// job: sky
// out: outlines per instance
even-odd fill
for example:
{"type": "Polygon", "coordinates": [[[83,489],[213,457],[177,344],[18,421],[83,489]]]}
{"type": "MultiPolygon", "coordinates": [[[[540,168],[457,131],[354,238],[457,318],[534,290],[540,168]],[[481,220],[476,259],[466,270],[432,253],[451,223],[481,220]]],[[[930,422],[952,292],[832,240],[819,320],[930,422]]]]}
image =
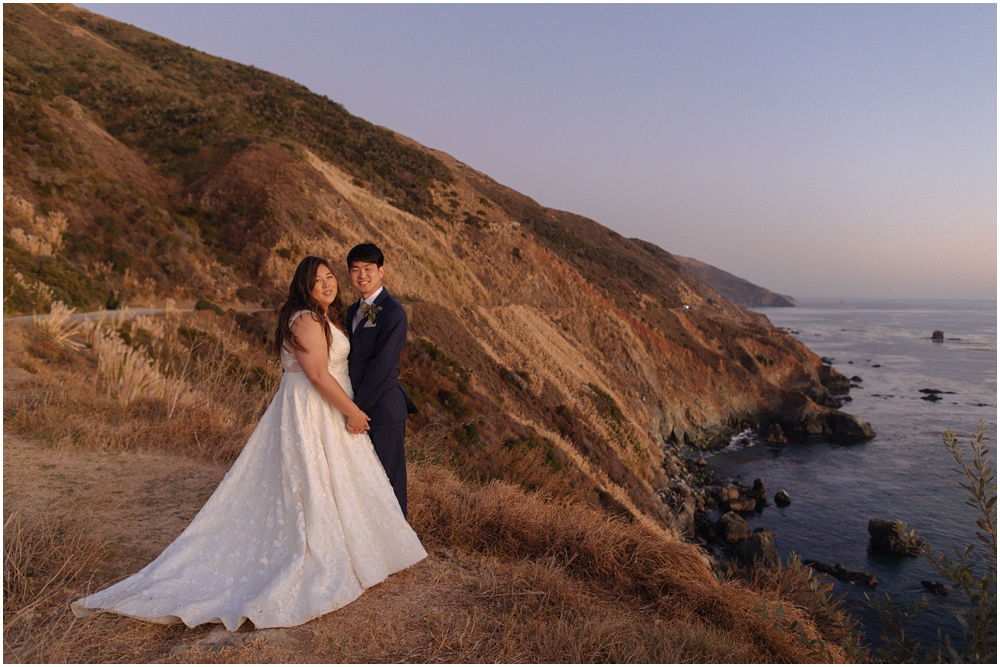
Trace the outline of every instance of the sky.
{"type": "Polygon", "coordinates": [[[206,52],[286,76],[344,105],[350,112],[440,150],[543,204],[587,216],[626,236],[646,239],[673,253],[694,257],[775,291],[796,297],[997,299],[997,5],[238,5],[82,4],[86,8],[206,52]]]}

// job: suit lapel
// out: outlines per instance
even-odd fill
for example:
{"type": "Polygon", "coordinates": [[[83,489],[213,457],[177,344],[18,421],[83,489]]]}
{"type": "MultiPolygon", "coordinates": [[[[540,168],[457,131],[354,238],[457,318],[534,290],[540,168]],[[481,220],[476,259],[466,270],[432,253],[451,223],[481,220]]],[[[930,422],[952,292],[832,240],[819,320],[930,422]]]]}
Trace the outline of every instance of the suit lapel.
{"type": "Polygon", "coordinates": [[[382,304],[389,295],[386,289],[383,287],[382,291],[372,304],[380,307],[382,304]]]}

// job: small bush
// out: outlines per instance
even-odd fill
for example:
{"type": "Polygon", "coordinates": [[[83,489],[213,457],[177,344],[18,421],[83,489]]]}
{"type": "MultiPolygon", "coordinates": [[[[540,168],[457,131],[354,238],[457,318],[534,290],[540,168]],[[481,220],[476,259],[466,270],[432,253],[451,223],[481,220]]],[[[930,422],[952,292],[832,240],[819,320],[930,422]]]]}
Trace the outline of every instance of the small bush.
{"type": "Polygon", "coordinates": [[[199,299],[193,308],[197,311],[207,310],[211,311],[220,316],[225,314],[222,308],[205,299],[199,299]]]}
{"type": "Polygon", "coordinates": [[[489,222],[483,218],[477,215],[475,215],[469,212],[465,212],[463,220],[464,223],[478,229],[484,229],[489,227],[489,222]]]}
{"type": "Polygon", "coordinates": [[[625,420],[625,416],[613,398],[594,383],[589,383],[588,385],[594,395],[593,399],[599,414],[606,418],[611,420],[618,424],[622,424],[625,420]]]}
{"type": "MultiPolygon", "coordinates": [[[[990,463],[989,450],[985,442],[984,425],[980,420],[976,434],[971,441],[972,463],[967,463],[957,437],[949,430],[943,434],[944,445],[959,467],[955,469],[967,479],[959,484],[970,493],[966,504],[978,510],[976,538],[979,544],[971,543],[962,551],[956,550],[955,559],[934,551],[930,541],[923,541],[921,553],[951,585],[952,589],[963,592],[971,606],[958,617],[963,629],[964,647],[956,648],[948,635],[941,635],[941,644],[935,654],[922,648],[919,642],[905,631],[907,623],[927,607],[927,597],[915,601],[907,609],[901,609],[889,595],[869,601],[884,627],[881,633],[882,644],[876,650],[878,657],[885,662],[940,662],[944,660],[955,662],[997,664],[997,578],[996,477],[990,463]]],[[[917,536],[905,533],[905,525],[899,532],[901,538],[917,536]]]]}

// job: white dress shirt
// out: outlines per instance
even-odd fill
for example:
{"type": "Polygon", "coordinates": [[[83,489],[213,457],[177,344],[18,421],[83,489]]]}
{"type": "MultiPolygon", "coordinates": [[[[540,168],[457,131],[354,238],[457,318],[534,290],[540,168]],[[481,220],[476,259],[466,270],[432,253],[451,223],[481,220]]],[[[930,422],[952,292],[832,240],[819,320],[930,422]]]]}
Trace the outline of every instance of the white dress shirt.
{"type": "Polygon", "coordinates": [[[357,327],[365,316],[361,309],[361,304],[372,305],[384,288],[380,287],[366,299],[359,299],[359,306],[352,323],[352,333],[357,327]]]}

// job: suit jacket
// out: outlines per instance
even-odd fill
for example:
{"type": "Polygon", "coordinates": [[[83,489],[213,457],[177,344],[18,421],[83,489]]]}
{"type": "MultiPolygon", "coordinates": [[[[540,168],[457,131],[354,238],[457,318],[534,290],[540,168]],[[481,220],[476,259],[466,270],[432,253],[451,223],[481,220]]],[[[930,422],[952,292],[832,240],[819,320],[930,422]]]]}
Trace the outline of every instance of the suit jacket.
{"type": "Polygon", "coordinates": [[[398,379],[399,372],[398,361],[407,337],[408,322],[404,309],[384,288],[373,304],[382,308],[377,312],[374,325],[366,318],[362,318],[355,330],[350,329],[360,304],[355,301],[348,309],[347,322],[351,347],[348,359],[348,372],[354,392],[354,401],[370,418],[370,425],[375,426],[407,420],[409,413],[416,410],[398,379]]]}

